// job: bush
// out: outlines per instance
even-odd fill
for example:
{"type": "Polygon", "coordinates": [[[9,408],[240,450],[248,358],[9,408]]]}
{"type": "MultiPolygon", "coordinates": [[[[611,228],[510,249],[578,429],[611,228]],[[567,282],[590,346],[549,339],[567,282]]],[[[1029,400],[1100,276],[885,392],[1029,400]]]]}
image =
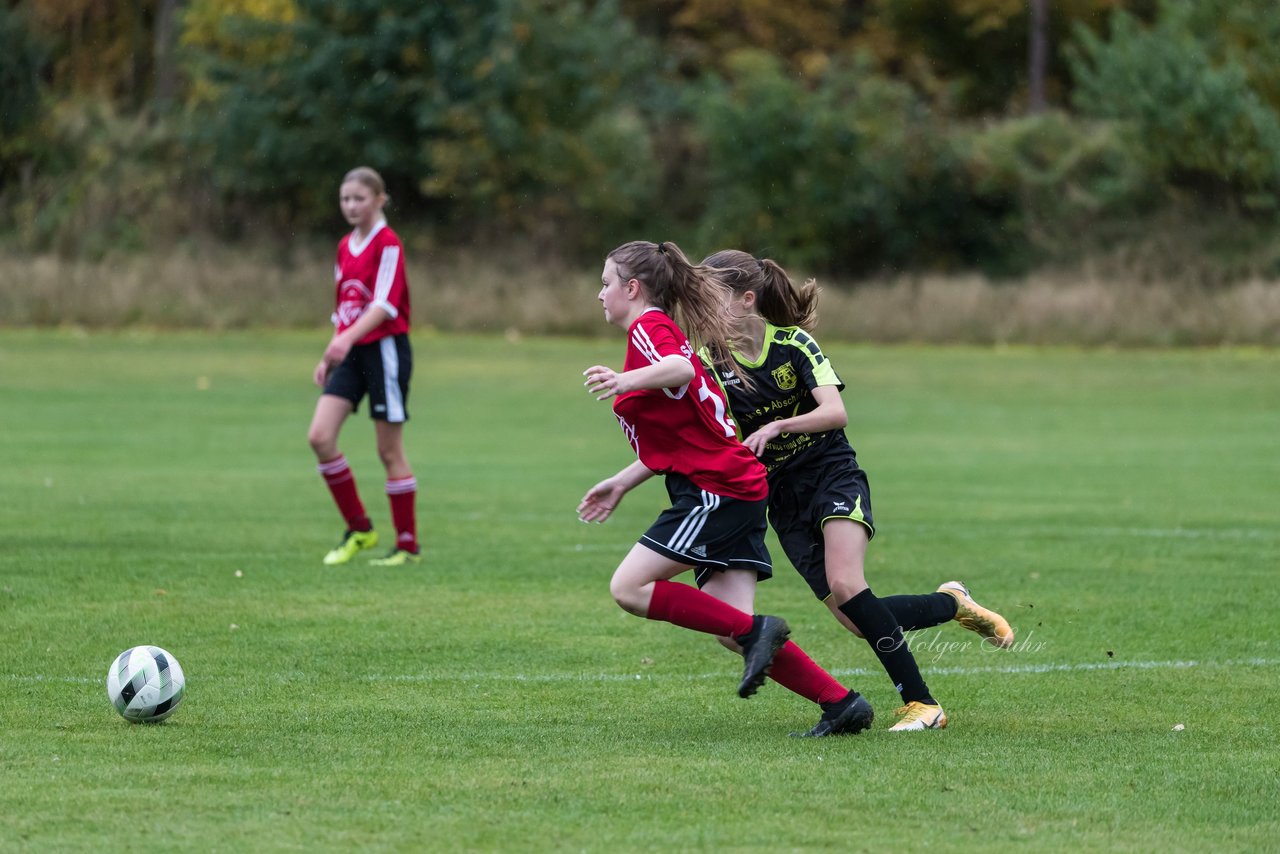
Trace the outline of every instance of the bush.
{"type": "Polygon", "coordinates": [[[716,249],[732,245],[804,265],[859,273],[886,265],[909,264],[918,246],[926,240],[912,214],[938,176],[937,159],[943,149],[939,132],[922,102],[907,88],[874,75],[866,64],[830,70],[812,90],[787,73],[775,56],[745,50],[727,59],[728,79],[709,78],[690,99],[707,171],[707,196],[698,236],[701,244],[716,249]]]}
{"type": "Polygon", "coordinates": [[[202,215],[194,203],[199,196],[193,170],[183,159],[179,136],[170,124],[141,115],[121,116],[104,101],[62,102],[46,116],[39,130],[40,148],[36,174],[14,203],[15,230],[20,246],[41,251],[51,250],[64,255],[100,258],[112,251],[141,249],[149,238],[155,242],[171,241],[193,229],[202,215]]]}
{"type": "Polygon", "coordinates": [[[886,270],[951,269],[978,266],[997,273],[1012,269],[1022,254],[1016,220],[1019,197],[1014,186],[976,190],[968,170],[964,127],[942,122],[911,89],[880,76],[865,63],[833,68],[812,90],[786,74],[773,56],[744,52],[729,61],[730,79],[709,81],[694,101],[697,126],[704,142],[709,185],[699,240],[710,247],[733,246],[849,277],[886,270]]]}
{"type": "Polygon", "coordinates": [[[1006,210],[1003,228],[1013,233],[1023,246],[1020,268],[1074,254],[1084,249],[1106,248],[1111,227],[1146,215],[1159,197],[1158,189],[1136,153],[1136,144],[1112,124],[1071,119],[1063,113],[1048,113],[987,124],[967,134],[954,136],[971,194],[990,208],[1006,210]]]}
{"type": "Polygon", "coordinates": [[[641,97],[652,88],[654,52],[636,35],[614,1],[547,3],[536,0],[484,0],[463,4],[421,3],[416,0],[298,0],[296,19],[272,21],[234,20],[245,40],[280,45],[276,51],[201,55],[200,64],[212,85],[197,112],[215,118],[195,125],[195,142],[214,160],[216,179],[228,196],[252,199],[275,210],[279,220],[311,226],[332,223],[337,180],[348,168],[363,163],[379,169],[410,215],[428,218],[460,235],[515,229],[571,246],[598,242],[603,233],[633,225],[656,196],[657,172],[641,97]]]}
{"type": "Polygon", "coordinates": [[[1244,66],[1229,56],[1216,61],[1192,24],[1192,5],[1171,0],[1161,3],[1157,23],[1145,29],[1132,16],[1120,10],[1113,15],[1111,38],[1106,42],[1081,27],[1075,31],[1079,47],[1069,55],[1076,81],[1074,103],[1084,116],[1126,123],[1139,143],[1135,150],[1147,160],[1151,171],[1175,186],[1191,189],[1203,195],[1225,197],[1247,208],[1270,211],[1280,202],[1280,115],[1252,89],[1244,66]]]}

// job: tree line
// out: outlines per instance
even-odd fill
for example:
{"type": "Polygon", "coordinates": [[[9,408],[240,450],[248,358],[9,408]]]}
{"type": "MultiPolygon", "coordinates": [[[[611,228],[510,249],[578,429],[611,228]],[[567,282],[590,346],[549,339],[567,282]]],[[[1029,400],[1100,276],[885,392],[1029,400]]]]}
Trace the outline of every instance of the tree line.
{"type": "Polygon", "coordinates": [[[602,247],[636,236],[672,236],[697,247],[739,246],[811,268],[856,276],[887,270],[977,269],[1010,274],[1125,243],[1143,229],[1175,227],[1202,237],[1201,249],[1266,265],[1252,248],[1272,243],[1280,198],[1280,17],[1262,0],[255,0],[7,0],[0,19],[0,242],[26,250],[86,254],[166,243],[197,233],[232,241],[333,229],[336,181],[351,165],[371,164],[387,178],[396,211],[445,242],[483,246],[517,239],[559,259],[597,256],[602,247]],[[1206,219],[1224,222],[1233,242],[1225,250],[1206,219]]]}

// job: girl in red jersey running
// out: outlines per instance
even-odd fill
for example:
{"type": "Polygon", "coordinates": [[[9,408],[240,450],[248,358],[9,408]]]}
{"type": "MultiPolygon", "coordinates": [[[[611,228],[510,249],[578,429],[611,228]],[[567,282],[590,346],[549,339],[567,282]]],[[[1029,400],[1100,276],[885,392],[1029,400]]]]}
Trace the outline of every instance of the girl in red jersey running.
{"type": "Polygon", "coordinates": [[[347,564],[359,551],[376,546],[378,537],[360,499],[352,472],[336,444],[341,427],[367,394],[375,427],[378,454],[386,470],[386,485],[397,541],[386,557],[372,561],[375,565],[396,566],[419,561],[415,514],[416,484],[403,445],[403,426],[408,417],[406,405],[412,368],[412,352],[408,336],[410,303],[402,245],[382,214],[388,199],[382,178],[372,168],[360,167],[347,173],[340,186],[340,209],[354,230],[339,241],[335,266],[336,305],[332,320],[336,330],[313,373],[314,382],[323,388],[307,435],[321,471],[347,527],[338,546],[325,555],[325,565],[347,564]]]}
{"type": "MultiPolygon", "coordinates": [[[[744,445],[763,462],[768,472],[770,521],[786,554],[816,595],[847,629],[868,641],[905,703],[891,731],[942,729],[948,719],[925,683],[902,633],[954,620],[980,634],[993,645],[1006,648],[1013,643],[1014,633],[1002,616],[977,604],[960,581],[945,582],[935,593],[877,598],[865,579],[864,563],[868,542],[875,532],[868,481],[844,432],[848,419],[840,394],[843,384],[810,332],[816,318],[817,287],[812,283],[797,289],[779,265],[733,249],[709,255],[702,263],[716,269],[734,294],[728,308],[738,336],[727,364],[712,364],[708,349],[702,353],[721,386],[744,437],[744,445]]],[[[739,608],[754,606],[749,590],[741,590],[742,598],[727,599],[739,608]]]]}
{"type": "Polygon", "coordinates": [[[753,694],[767,676],[821,706],[823,715],[807,736],[855,733],[869,727],[874,716],[869,703],[818,666],[788,638],[789,628],[780,617],[747,614],[712,594],[723,586],[753,585],[772,571],[765,542],[767,489],[764,468],[738,440],[720,389],[707,375],[682,329],[672,317],[676,313],[701,342],[717,345],[727,354],[731,330],[724,309],[729,292],[706,268],[694,267],[675,244],[635,241],[616,248],[606,259],[599,296],[607,321],[628,331],[628,347],[622,372],[598,364],[585,370],[586,388],[600,400],[612,398],[614,413],[639,460],[588,490],[577,510],[583,522],[605,521],[626,492],[655,473],[663,473],[672,506],[661,514],[617,568],[609,586],[614,599],[629,613],[714,635],[744,656],[744,674],[737,693],[744,698],[753,694]],[[693,567],[699,588],[670,580],[693,567]]]}

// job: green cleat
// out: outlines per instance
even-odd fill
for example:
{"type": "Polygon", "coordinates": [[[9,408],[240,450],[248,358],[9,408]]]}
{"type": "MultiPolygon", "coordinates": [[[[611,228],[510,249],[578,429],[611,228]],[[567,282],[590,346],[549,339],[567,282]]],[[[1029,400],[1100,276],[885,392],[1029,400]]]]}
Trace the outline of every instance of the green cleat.
{"type": "Polygon", "coordinates": [[[372,548],[378,543],[378,536],[375,530],[371,529],[367,531],[346,531],[340,544],[326,555],[323,560],[324,565],[338,565],[348,563],[359,551],[372,548]]]}
{"type": "Polygon", "coordinates": [[[381,558],[376,558],[369,561],[370,566],[391,567],[404,566],[410,564],[421,563],[421,556],[419,552],[411,552],[397,547],[393,549],[385,556],[381,558]]]}

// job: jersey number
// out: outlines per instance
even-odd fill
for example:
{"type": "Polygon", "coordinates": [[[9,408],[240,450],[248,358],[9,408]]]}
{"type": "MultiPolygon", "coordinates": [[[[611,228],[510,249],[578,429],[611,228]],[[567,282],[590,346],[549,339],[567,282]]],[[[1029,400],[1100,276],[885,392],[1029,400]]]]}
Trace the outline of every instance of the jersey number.
{"type": "Polygon", "coordinates": [[[732,420],[727,417],[725,404],[721,397],[711,390],[705,377],[701,381],[698,397],[700,402],[712,401],[715,422],[723,428],[727,437],[736,437],[736,429],[732,420]]]}

